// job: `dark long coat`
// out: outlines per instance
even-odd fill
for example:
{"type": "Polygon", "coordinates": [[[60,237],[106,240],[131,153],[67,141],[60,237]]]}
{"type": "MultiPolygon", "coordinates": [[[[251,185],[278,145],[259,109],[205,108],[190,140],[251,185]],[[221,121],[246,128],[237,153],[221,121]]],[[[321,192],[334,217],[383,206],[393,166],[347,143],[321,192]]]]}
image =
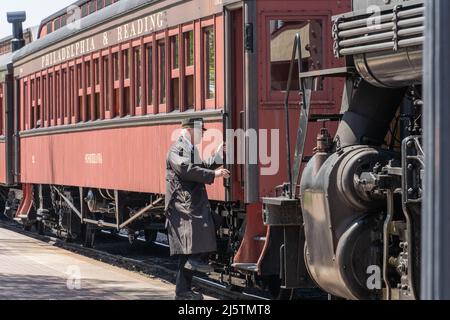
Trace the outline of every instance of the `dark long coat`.
{"type": "Polygon", "coordinates": [[[216,238],[215,227],[207,194],[205,184],[212,184],[215,178],[215,174],[214,170],[221,166],[222,158],[218,153],[207,161],[194,161],[194,159],[200,159],[198,155],[198,150],[187,142],[184,138],[180,137],[171,147],[167,155],[166,168],[166,191],[165,204],[166,224],[168,231],[170,250],[171,255],[207,253],[216,251],[216,238]]]}

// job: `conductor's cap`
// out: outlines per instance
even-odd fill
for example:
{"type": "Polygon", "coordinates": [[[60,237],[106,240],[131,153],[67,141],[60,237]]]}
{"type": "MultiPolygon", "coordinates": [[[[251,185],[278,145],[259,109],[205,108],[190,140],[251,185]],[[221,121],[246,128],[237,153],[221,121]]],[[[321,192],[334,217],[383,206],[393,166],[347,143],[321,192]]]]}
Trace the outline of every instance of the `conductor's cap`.
{"type": "Polygon", "coordinates": [[[185,128],[202,128],[203,131],[206,131],[206,129],[204,126],[204,120],[201,118],[186,118],[188,119],[184,119],[181,123],[181,127],[184,129],[185,128]]]}

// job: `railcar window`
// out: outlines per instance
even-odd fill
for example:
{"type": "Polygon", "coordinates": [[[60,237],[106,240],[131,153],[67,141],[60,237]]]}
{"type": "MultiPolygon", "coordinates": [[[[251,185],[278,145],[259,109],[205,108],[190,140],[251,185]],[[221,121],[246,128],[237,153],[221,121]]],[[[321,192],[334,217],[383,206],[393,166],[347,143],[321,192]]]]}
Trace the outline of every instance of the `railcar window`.
{"type": "Polygon", "coordinates": [[[146,50],[147,54],[147,104],[149,105],[153,105],[153,49],[152,45],[148,45],[146,50]]]}
{"type": "Polygon", "coordinates": [[[60,117],[61,117],[61,122],[63,125],[64,121],[64,118],[67,117],[67,107],[68,109],[67,100],[67,90],[68,86],[67,79],[67,69],[64,69],[62,72],[62,80],[61,97],[62,105],[60,117]]]}
{"type": "Polygon", "coordinates": [[[194,82],[195,84],[194,67],[193,69],[194,63],[194,31],[188,31],[183,34],[184,41],[185,63],[185,67],[184,92],[183,97],[184,101],[184,109],[190,109],[194,108],[194,103],[195,89],[194,82]]]}
{"type": "Polygon", "coordinates": [[[58,18],[54,20],[54,29],[55,31],[59,29],[61,26],[61,22],[60,18],[58,18]]]}
{"type": "Polygon", "coordinates": [[[124,69],[125,79],[129,79],[130,77],[130,70],[131,60],[131,56],[129,51],[131,50],[127,49],[123,51],[123,57],[124,69]]]}
{"type": "Polygon", "coordinates": [[[172,37],[171,38],[171,43],[172,61],[172,69],[178,69],[179,67],[179,37],[180,36],[176,35],[172,37]]]}
{"type": "Polygon", "coordinates": [[[72,67],[70,67],[70,78],[69,83],[70,81],[69,90],[69,115],[72,117],[74,117],[74,107],[73,109],[74,104],[75,94],[74,95],[75,90],[74,88],[76,84],[75,83],[74,78],[75,80],[74,73],[74,68],[72,67]]]}
{"type": "Polygon", "coordinates": [[[80,122],[82,121],[82,112],[83,102],[83,98],[82,96],[78,96],[77,107],[78,117],[77,121],[80,122]]]}
{"type": "Polygon", "coordinates": [[[161,104],[165,104],[166,102],[166,61],[165,46],[165,42],[163,41],[159,41],[158,44],[159,69],[159,103],[161,104]]]}
{"type": "Polygon", "coordinates": [[[36,81],[36,127],[38,127],[38,122],[40,122],[41,118],[40,114],[41,110],[41,103],[42,103],[40,99],[41,99],[41,82],[40,78],[37,78],[36,81]]]}
{"type": "Polygon", "coordinates": [[[53,96],[53,89],[54,87],[53,76],[51,73],[48,78],[48,85],[49,89],[48,100],[48,107],[47,111],[48,115],[48,119],[51,120],[53,119],[53,105],[54,101],[53,96]]]}
{"type": "Polygon", "coordinates": [[[91,1],[90,3],[89,1],[89,14],[91,14],[95,12],[96,10],[96,3],[95,1],[91,1]]]}
{"type": "Polygon", "coordinates": [[[51,21],[47,23],[47,34],[51,33],[52,31],[53,33],[53,22],[51,21]]]}
{"type": "Polygon", "coordinates": [[[87,87],[90,87],[91,85],[91,61],[87,61],[89,62],[86,62],[86,77],[87,87]]]}
{"type": "Polygon", "coordinates": [[[30,100],[31,98],[31,102],[30,123],[29,128],[32,129],[35,127],[35,119],[34,114],[36,106],[35,81],[36,80],[31,80],[30,83],[30,89],[31,95],[30,100]]]}
{"type": "Polygon", "coordinates": [[[82,89],[82,67],[81,65],[77,65],[77,73],[78,85],[78,89],[82,89]]]}
{"type": "MultiPolygon", "coordinates": [[[[26,117],[27,112],[29,108],[28,101],[28,86],[26,82],[24,82],[23,88],[24,92],[23,93],[23,107],[25,111],[25,117],[26,117]]],[[[23,126],[24,128],[22,129],[26,129],[25,125],[26,121],[26,118],[25,118],[25,122],[23,126]]]]}
{"type": "Polygon", "coordinates": [[[100,119],[100,114],[101,116],[100,109],[100,93],[98,92],[96,92],[94,96],[94,115],[93,113],[92,118],[93,120],[100,119]]]}
{"type": "Polygon", "coordinates": [[[208,27],[204,29],[204,40],[205,56],[206,62],[205,69],[206,75],[205,73],[206,84],[205,82],[206,88],[205,87],[206,94],[206,99],[213,99],[215,96],[215,40],[214,31],[213,27],[208,27]]]}
{"type": "Polygon", "coordinates": [[[185,100],[186,108],[189,109],[194,108],[194,88],[195,90],[194,83],[194,75],[188,75],[190,76],[186,76],[186,96],[185,100]]]}
{"type": "Polygon", "coordinates": [[[194,33],[193,31],[189,31],[184,34],[185,40],[185,51],[186,56],[185,58],[187,67],[188,66],[193,66],[194,64],[194,33]]]}
{"type": "Polygon", "coordinates": [[[180,83],[179,78],[173,78],[171,81],[171,110],[178,110],[180,105],[179,97],[180,83]]]}
{"type": "Polygon", "coordinates": [[[99,59],[95,59],[94,62],[94,73],[95,85],[98,85],[100,83],[100,79],[99,64],[99,59]]]}
{"type": "Polygon", "coordinates": [[[124,92],[123,96],[124,102],[123,100],[123,104],[125,115],[130,115],[130,87],[128,86],[129,87],[124,87],[123,93],[124,92]]]}
{"type": "Polygon", "coordinates": [[[84,4],[81,8],[81,13],[82,17],[84,17],[88,15],[88,4],[84,4]]]}
{"type": "Polygon", "coordinates": [[[85,121],[90,121],[91,119],[91,102],[90,95],[88,95],[85,100],[86,105],[85,112],[85,121]]]}
{"type": "Polygon", "coordinates": [[[138,47],[134,49],[135,64],[135,70],[136,70],[135,74],[136,94],[136,106],[141,106],[142,98],[142,93],[141,72],[141,51],[140,47],[138,47]]]}
{"type": "Polygon", "coordinates": [[[119,80],[119,57],[118,52],[115,52],[114,54],[113,52],[114,69],[114,80],[117,81],[119,80]]]}
{"type": "Polygon", "coordinates": [[[57,120],[58,120],[60,116],[60,112],[61,108],[62,107],[60,102],[61,88],[60,76],[61,76],[59,71],[58,70],[55,74],[55,100],[54,105],[55,109],[54,114],[55,125],[57,125],[57,120]]]}
{"type": "MultiPolygon", "coordinates": [[[[45,75],[42,79],[42,106],[43,116],[42,120],[45,121],[47,118],[46,114],[47,114],[48,103],[47,88],[48,83],[47,82],[47,78],[45,75]]],[[[41,124],[44,125],[44,123],[41,124]]]]}
{"type": "Polygon", "coordinates": [[[61,18],[61,27],[66,26],[67,22],[67,15],[63,15],[61,18]]]}
{"type": "MultiPolygon", "coordinates": [[[[270,76],[271,90],[276,91],[286,91],[290,63],[292,55],[292,48],[296,33],[300,34],[302,45],[301,51],[302,55],[301,67],[303,72],[317,70],[322,68],[324,59],[323,54],[323,22],[319,19],[314,20],[270,20],[269,25],[270,51],[270,76]]],[[[293,79],[292,89],[298,89],[299,85],[298,77],[293,79]]],[[[298,70],[298,64],[296,63],[294,70],[298,70]]]]}
{"type": "Polygon", "coordinates": [[[112,1],[110,0],[105,0],[105,6],[111,5],[112,1]]]}
{"type": "Polygon", "coordinates": [[[109,76],[109,59],[108,57],[104,57],[103,60],[103,69],[104,77],[103,75],[104,93],[104,103],[105,109],[106,111],[110,111],[109,98],[110,91],[109,76]]]}
{"type": "Polygon", "coordinates": [[[40,78],[37,78],[36,81],[36,98],[37,100],[41,98],[40,91],[40,78]]]}
{"type": "Polygon", "coordinates": [[[171,69],[176,71],[171,72],[170,85],[170,111],[179,110],[180,104],[180,83],[179,72],[177,72],[179,69],[179,35],[175,35],[170,38],[171,65],[171,69]]]}
{"type": "Polygon", "coordinates": [[[103,8],[104,6],[103,0],[97,0],[97,10],[99,10],[103,8]]]}

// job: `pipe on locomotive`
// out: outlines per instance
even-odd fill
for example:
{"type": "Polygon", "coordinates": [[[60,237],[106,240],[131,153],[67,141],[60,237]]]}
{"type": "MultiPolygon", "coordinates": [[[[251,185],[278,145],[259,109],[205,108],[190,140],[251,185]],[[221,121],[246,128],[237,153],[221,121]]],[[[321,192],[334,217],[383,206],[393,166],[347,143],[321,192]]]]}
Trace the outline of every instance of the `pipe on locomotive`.
{"type": "Polygon", "coordinates": [[[23,28],[22,24],[26,19],[26,12],[24,11],[19,11],[17,12],[8,12],[7,15],[7,21],[13,25],[13,38],[11,41],[12,47],[12,51],[14,52],[22,48],[25,44],[25,42],[23,34],[23,28]]]}

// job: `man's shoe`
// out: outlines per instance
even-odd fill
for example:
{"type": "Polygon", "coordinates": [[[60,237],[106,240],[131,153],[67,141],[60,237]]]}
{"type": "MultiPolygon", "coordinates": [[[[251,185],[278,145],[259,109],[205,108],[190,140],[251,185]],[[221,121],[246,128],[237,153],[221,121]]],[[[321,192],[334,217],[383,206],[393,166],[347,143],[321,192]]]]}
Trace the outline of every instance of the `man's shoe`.
{"type": "Polygon", "coordinates": [[[195,292],[191,290],[189,291],[188,291],[178,294],[175,295],[175,300],[202,300],[204,299],[202,294],[200,293],[195,292]]]}
{"type": "Polygon", "coordinates": [[[188,260],[185,265],[185,268],[189,270],[196,271],[204,273],[210,273],[214,271],[213,267],[207,263],[194,259],[188,259],[188,260]]]}

